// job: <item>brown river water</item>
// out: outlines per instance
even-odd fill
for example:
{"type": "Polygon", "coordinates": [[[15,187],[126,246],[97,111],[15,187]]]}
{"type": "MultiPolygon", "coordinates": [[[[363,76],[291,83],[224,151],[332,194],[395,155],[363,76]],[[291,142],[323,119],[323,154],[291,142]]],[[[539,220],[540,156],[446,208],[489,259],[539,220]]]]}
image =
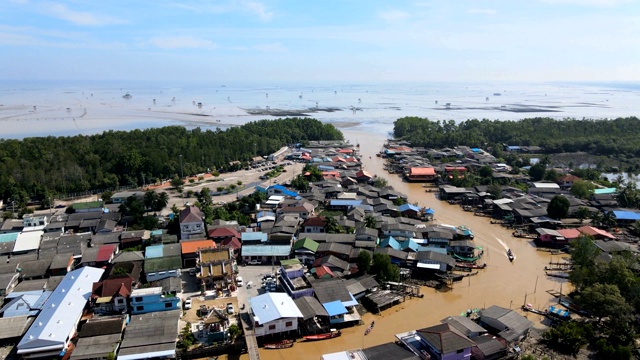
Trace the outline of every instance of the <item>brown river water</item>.
{"type": "MultiPolygon", "coordinates": [[[[394,334],[422,328],[437,324],[444,318],[451,315],[459,315],[468,309],[483,308],[493,305],[517,309],[526,302],[539,309],[545,308],[555,300],[546,290],[562,291],[566,295],[570,287],[566,280],[545,276],[544,268],[550,260],[557,261],[569,255],[551,255],[537,250],[528,239],[515,238],[511,236],[512,230],[490,223],[490,218],[474,216],[472,212],[465,212],[457,205],[451,205],[436,198],[435,193],[427,193],[420,183],[406,183],[398,175],[388,174],[383,168],[385,159],[376,157],[386,139],[377,134],[343,131],[350,143],[360,143],[360,152],[366,170],[385,178],[397,190],[409,196],[409,201],[435,210],[435,222],[453,225],[467,225],[474,233],[476,243],[484,248],[483,261],[488,265],[477,274],[455,283],[450,291],[442,292],[423,286],[421,291],[425,296],[421,299],[410,299],[379,314],[365,314],[363,318],[365,325],[375,319],[375,327],[368,335],[364,335],[366,326],[359,326],[343,329],[341,337],[315,342],[297,342],[292,348],[279,350],[260,349],[260,359],[319,359],[322,354],[367,347],[395,341],[394,334]],[[506,254],[509,247],[516,259],[510,264],[506,254]]],[[[538,327],[542,327],[540,316],[530,313],[524,313],[538,327]]],[[[242,359],[248,359],[248,355],[241,355],[242,359]]]]}

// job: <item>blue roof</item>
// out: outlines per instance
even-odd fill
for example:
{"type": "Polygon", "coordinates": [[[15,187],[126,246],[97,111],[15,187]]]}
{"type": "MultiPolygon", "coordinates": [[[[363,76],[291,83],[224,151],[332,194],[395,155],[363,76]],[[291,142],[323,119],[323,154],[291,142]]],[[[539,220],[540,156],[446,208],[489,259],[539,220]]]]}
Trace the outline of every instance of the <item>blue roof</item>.
{"type": "Polygon", "coordinates": [[[160,229],[156,230],[154,230],[150,231],[150,235],[153,236],[161,236],[163,233],[164,232],[160,229]]]}
{"type": "Polygon", "coordinates": [[[396,250],[401,250],[401,246],[399,242],[394,238],[391,235],[390,237],[384,240],[380,243],[380,246],[381,248],[390,247],[396,250]]]}
{"type": "Polygon", "coordinates": [[[475,153],[481,152],[480,151],[480,149],[478,148],[471,148],[471,151],[475,153]]]}
{"type": "Polygon", "coordinates": [[[148,246],[145,250],[145,257],[146,259],[159,258],[163,257],[163,245],[151,245],[153,246],[148,246]]]}
{"type": "Polygon", "coordinates": [[[520,148],[520,146],[508,146],[506,147],[510,150],[519,150],[520,148]]]}
{"type": "Polygon", "coordinates": [[[16,241],[17,237],[19,234],[19,232],[13,232],[15,233],[0,234],[0,243],[15,241],[16,241]]]}
{"type": "Polygon", "coordinates": [[[567,311],[563,309],[555,307],[556,306],[550,306],[549,312],[553,314],[557,315],[561,317],[569,317],[570,315],[571,314],[567,311]]]}
{"type": "Polygon", "coordinates": [[[266,193],[267,191],[268,190],[264,187],[260,186],[256,186],[255,189],[258,192],[262,193],[266,193]]]}
{"type": "Polygon", "coordinates": [[[274,189],[280,191],[282,194],[293,197],[297,197],[299,195],[297,192],[290,190],[283,186],[279,184],[275,185],[273,185],[268,188],[269,189],[274,189]]]}
{"type": "Polygon", "coordinates": [[[241,233],[241,241],[256,241],[258,240],[262,242],[266,242],[268,238],[268,234],[261,232],[245,232],[241,233]]]}
{"type": "Polygon", "coordinates": [[[425,209],[425,213],[430,214],[434,214],[435,212],[433,209],[429,208],[426,210],[425,209]]]}
{"type": "Polygon", "coordinates": [[[329,316],[334,316],[348,313],[347,309],[345,307],[340,300],[336,300],[331,302],[322,304],[329,316]]]}
{"type": "Polygon", "coordinates": [[[402,212],[406,211],[407,210],[411,210],[416,212],[420,212],[422,208],[419,206],[414,205],[409,203],[406,203],[399,206],[399,211],[402,212]]]}
{"type": "Polygon", "coordinates": [[[594,190],[594,194],[614,194],[618,191],[617,190],[616,188],[605,188],[601,189],[596,189],[594,190]]]}
{"type": "Polygon", "coordinates": [[[343,301],[342,303],[345,307],[348,306],[355,306],[359,304],[357,300],[355,299],[351,293],[349,293],[351,300],[349,301],[343,301]]]}
{"type": "Polygon", "coordinates": [[[351,200],[339,199],[331,199],[330,201],[330,205],[333,206],[354,206],[361,205],[362,203],[362,199],[351,200]]]}
{"type": "Polygon", "coordinates": [[[244,245],[241,249],[242,256],[288,256],[291,252],[291,245],[244,245]]]}
{"type": "Polygon", "coordinates": [[[417,243],[410,239],[407,239],[400,244],[402,252],[403,250],[409,249],[413,251],[418,251],[420,246],[417,243]]]}
{"type": "Polygon", "coordinates": [[[613,213],[616,219],[619,220],[634,220],[632,221],[640,220],[640,213],[636,212],[628,211],[624,211],[614,210],[613,213]]]}
{"type": "Polygon", "coordinates": [[[261,211],[256,214],[256,218],[258,218],[266,216],[271,216],[275,217],[276,216],[275,212],[264,210],[266,211],[261,211]]]}
{"type": "Polygon", "coordinates": [[[439,253],[443,254],[447,254],[446,248],[437,247],[433,246],[419,246],[419,247],[418,251],[421,252],[426,251],[430,251],[439,253]]]}
{"type": "Polygon", "coordinates": [[[333,170],[335,170],[335,167],[331,166],[323,165],[319,165],[318,168],[320,170],[328,171],[333,170]]]}

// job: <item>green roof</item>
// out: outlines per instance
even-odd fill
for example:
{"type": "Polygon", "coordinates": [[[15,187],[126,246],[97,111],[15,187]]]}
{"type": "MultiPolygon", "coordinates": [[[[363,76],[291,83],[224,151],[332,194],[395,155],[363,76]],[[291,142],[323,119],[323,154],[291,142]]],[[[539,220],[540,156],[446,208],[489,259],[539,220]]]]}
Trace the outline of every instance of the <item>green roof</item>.
{"type": "Polygon", "coordinates": [[[80,209],[100,208],[102,208],[103,204],[102,201],[94,201],[92,202],[86,202],[76,203],[71,206],[72,208],[77,210],[80,209]]]}
{"type": "Polygon", "coordinates": [[[175,270],[182,268],[182,261],[180,256],[172,256],[170,257],[155,258],[149,259],[145,259],[144,265],[144,269],[145,273],[151,273],[160,271],[175,270]]]}
{"type": "Polygon", "coordinates": [[[293,259],[281,260],[280,263],[283,266],[288,266],[292,265],[301,264],[299,259],[295,258],[293,259]]]}
{"type": "Polygon", "coordinates": [[[296,250],[302,248],[308,249],[309,250],[313,252],[316,252],[319,245],[317,242],[309,238],[304,238],[295,242],[293,249],[296,250]]]}

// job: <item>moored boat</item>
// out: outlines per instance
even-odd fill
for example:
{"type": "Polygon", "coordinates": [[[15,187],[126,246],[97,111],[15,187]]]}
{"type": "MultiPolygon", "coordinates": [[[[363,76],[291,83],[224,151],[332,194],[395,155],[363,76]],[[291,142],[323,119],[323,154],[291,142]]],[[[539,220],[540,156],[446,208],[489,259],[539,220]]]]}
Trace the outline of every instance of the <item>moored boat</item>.
{"type": "Polygon", "coordinates": [[[278,349],[289,348],[293,346],[295,341],[291,340],[281,340],[283,341],[272,343],[270,343],[264,344],[264,348],[267,349],[278,349]]]}
{"type": "Polygon", "coordinates": [[[472,269],[483,269],[487,266],[486,263],[479,264],[473,263],[461,262],[457,262],[456,265],[456,267],[472,269]]]}
{"type": "Polygon", "coordinates": [[[305,340],[310,341],[321,340],[328,339],[340,336],[342,331],[334,329],[331,329],[330,332],[320,334],[312,335],[308,335],[303,337],[305,340]]]}

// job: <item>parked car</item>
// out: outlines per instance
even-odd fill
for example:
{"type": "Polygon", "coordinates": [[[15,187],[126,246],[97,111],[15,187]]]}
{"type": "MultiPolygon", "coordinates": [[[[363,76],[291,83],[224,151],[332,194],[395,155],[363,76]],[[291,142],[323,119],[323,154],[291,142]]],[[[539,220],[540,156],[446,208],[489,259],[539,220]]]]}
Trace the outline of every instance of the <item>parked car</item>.
{"type": "Polygon", "coordinates": [[[260,265],[261,263],[261,261],[257,260],[251,260],[247,263],[250,265],[260,265]]]}
{"type": "Polygon", "coordinates": [[[232,303],[227,303],[226,310],[228,314],[234,314],[234,307],[232,303]]]}
{"type": "Polygon", "coordinates": [[[191,298],[187,298],[186,300],[185,298],[184,305],[184,309],[187,310],[191,309],[192,305],[192,301],[191,298]]]}
{"type": "Polygon", "coordinates": [[[236,282],[238,287],[242,287],[244,285],[243,282],[243,278],[241,276],[237,276],[236,278],[236,282]]]}
{"type": "Polygon", "coordinates": [[[196,270],[195,268],[191,268],[189,271],[189,275],[194,276],[196,275],[196,270]]]}

